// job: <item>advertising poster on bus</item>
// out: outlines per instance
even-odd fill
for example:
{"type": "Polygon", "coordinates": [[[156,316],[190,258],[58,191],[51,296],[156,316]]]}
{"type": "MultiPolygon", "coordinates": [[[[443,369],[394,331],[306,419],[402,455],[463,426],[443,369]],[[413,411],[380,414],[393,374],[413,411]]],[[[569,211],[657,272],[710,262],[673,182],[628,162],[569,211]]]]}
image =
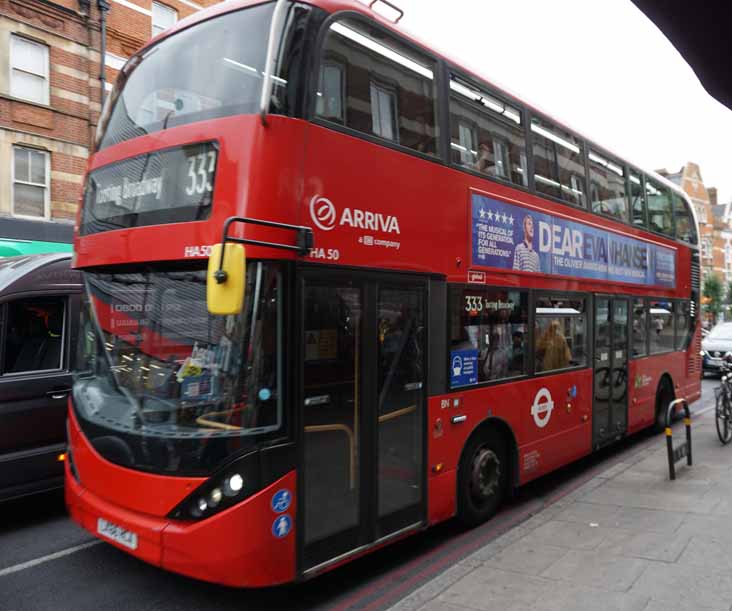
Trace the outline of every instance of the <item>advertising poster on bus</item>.
{"type": "Polygon", "coordinates": [[[675,288],[676,254],[674,249],[619,234],[606,230],[497,200],[475,193],[471,202],[472,265],[569,277],[577,277],[619,282],[675,288]]]}

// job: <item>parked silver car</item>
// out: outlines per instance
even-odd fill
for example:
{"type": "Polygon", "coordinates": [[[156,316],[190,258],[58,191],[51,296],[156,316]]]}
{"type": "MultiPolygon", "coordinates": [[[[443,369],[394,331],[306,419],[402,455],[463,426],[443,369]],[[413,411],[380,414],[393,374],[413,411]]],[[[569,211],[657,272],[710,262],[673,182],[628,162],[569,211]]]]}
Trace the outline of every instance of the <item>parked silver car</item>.
{"type": "Polygon", "coordinates": [[[732,359],[732,322],[724,322],[716,325],[711,331],[707,337],[702,340],[703,372],[710,372],[719,373],[722,362],[726,359],[732,359]]]}

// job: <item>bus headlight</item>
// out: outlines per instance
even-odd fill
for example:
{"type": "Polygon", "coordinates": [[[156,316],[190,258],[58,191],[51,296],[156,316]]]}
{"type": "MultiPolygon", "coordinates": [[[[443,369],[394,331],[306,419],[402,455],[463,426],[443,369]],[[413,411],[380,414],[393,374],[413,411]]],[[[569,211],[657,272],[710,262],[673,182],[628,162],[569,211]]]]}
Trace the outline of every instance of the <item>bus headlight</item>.
{"type": "Polygon", "coordinates": [[[243,487],[244,482],[242,476],[236,472],[225,480],[224,489],[227,496],[234,496],[238,494],[243,487]]]}
{"type": "Polygon", "coordinates": [[[238,503],[261,489],[259,452],[252,452],[244,456],[238,458],[224,468],[215,473],[197,488],[172,511],[168,514],[169,518],[180,520],[198,520],[205,519],[238,503]]]}

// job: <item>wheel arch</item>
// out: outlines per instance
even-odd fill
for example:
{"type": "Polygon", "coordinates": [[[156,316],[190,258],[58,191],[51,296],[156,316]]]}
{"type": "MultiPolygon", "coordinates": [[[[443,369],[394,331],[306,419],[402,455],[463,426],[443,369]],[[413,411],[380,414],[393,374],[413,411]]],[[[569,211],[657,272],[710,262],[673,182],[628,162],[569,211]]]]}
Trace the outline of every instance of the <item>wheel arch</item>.
{"type": "MultiPolygon", "coordinates": [[[[508,481],[509,487],[509,493],[518,486],[519,478],[519,467],[518,446],[514,432],[512,428],[504,419],[494,416],[490,416],[476,425],[466,439],[461,450],[458,465],[458,469],[464,457],[466,449],[475,437],[489,430],[497,431],[505,440],[509,455],[509,467],[510,469],[508,481]]],[[[459,486],[459,481],[456,481],[456,486],[459,486]]]]}
{"type": "Polygon", "coordinates": [[[655,394],[655,411],[655,428],[662,431],[665,426],[665,410],[669,406],[664,407],[659,404],[660,395],[665,385],[670,391],[672,402],[676,397],[676,388],[675,388],[672,375],[667,370],[660,375],[655,394]]]}

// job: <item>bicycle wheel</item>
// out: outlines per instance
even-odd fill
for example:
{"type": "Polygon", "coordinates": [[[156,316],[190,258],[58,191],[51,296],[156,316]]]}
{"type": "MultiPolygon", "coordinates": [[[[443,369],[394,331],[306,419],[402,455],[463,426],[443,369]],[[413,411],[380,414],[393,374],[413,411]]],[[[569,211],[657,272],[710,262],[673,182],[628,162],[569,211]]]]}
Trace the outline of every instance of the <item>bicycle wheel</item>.
{"type": "Polygon", "coordinates": [[[723,391],[717,395],[715,410],[715,421],[718,436],[722,444],[728,444],[732,438],[732,408],[727,393],[723,391]]]}

